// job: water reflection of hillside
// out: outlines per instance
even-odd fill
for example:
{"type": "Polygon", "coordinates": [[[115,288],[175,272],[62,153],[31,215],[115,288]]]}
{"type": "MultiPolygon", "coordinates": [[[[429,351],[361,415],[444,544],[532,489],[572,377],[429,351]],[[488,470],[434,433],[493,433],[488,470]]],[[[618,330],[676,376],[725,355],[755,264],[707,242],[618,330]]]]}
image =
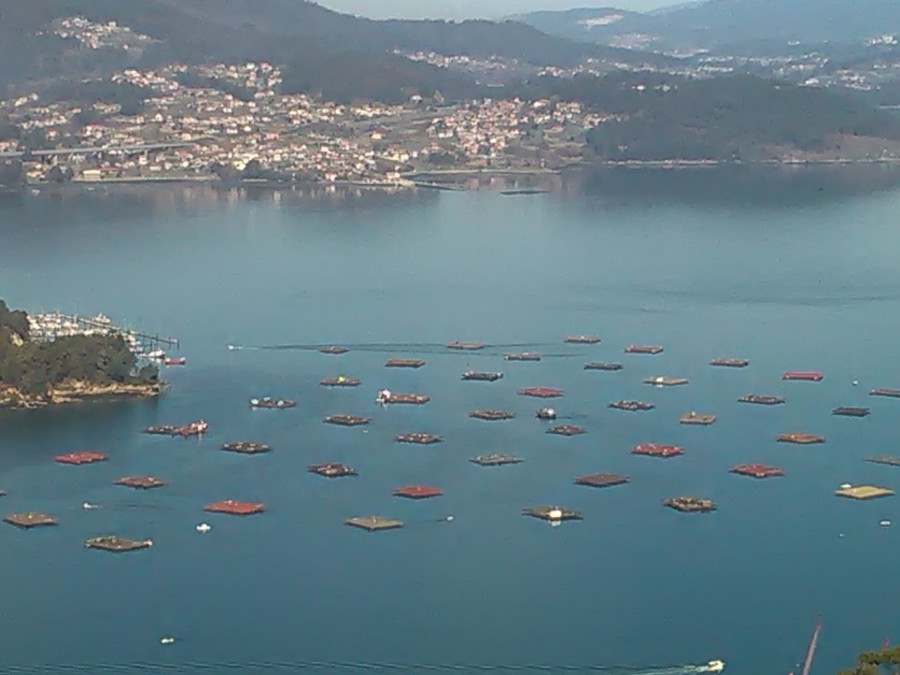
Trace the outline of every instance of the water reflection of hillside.
{"type": "Polygon", "coordinates": [[[0,193],[0,215],[17,213],[39,218],[42,211],[58,215],[60,206],[64,207],[68,222],[99,221],[114,220],[118,222],[150,219],[161,216],[186,215],[213,210],[224,210],[244,202],[317,208],[328,208],[333,206],[367,208],[394,208],[407,204],[419,204],[434,201],[438,195],[430,191],[375,189],[349,186],[297,186],[285,189],[277,189],[261,186],[237,187],[227,188],[208,185],[141,185],[78,186],[47,187],[32,191],[0,193]]]}
{"type": "Polygon", "coordinates": [[[564,193],[596,196],[608,202],[625,204],[656,202],[672,202],[693,205],[746,205],[766,208],[800,206],[836,201],[896,189],[900,184],[900,167],[883,165],[858,165],[834,167],[726,167],[695,169],[636,169],[616,168],[584,171],[568,175],[564,185],[564,193]]]}

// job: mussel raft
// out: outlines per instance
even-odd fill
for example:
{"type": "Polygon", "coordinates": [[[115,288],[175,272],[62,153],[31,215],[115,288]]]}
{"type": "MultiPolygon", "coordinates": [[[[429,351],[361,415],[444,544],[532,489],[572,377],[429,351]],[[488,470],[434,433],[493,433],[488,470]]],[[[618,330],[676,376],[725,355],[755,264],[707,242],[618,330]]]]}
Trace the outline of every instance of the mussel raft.
{"type": "Polygon", "coordinates": [[[769,406],[778,405],[785,403],[785,398],[778,396],[749,394],[739,398],[737,402],[769,406]]]}
{"type": "Polygon", "coordinates": [[[832,414],[837,416],[858,417],[867,417],[870,413],[870,408],[858,407],[842,406],[833,409],[832,414]]]}
{"type": "Polygon", "coordinates": [[[523,352],[525,353],[506,353],[503,358],[507,361],[530,362],[538,362],[542,360],[542,355],[538,353],[523,352]]]}
{"type": "Polygon", "coordinates": [[[647,411],[651,410],[655,407],[654,404],[644,402],[628,400],[622,400],[610,403],[608,406],[610,408],[633,412],[636,411],[647,411]]]}
{"type": "Polygon", "coordinates": [[[152,547],[153,543],[151,539],[143,540],[133,540],[112,535],[97,537],[87,539],[84,544],[85,548],[92,548],[116,553],[125,552],[148,548],[152,547]]]}
{"type": "Polygon", "coordinates": [[[525,508],[522,512],[523,515],[544,520],[550,522],[559,522],[569,520],[581,520],[582,516],[579,512],[569,509],[557,506],[539,506],[537,507],[525,508]]]}
{"type": "Polygon", "coordinates": [[[254,398],[250,399],[249,403],[252,408],[267,409],[287,409],[296,407],[297,405],[296,401],[289,399],[274,399],[268,396],[260,398],[254,398]]]}
{"type": "Polygon", "coordinates": [[[619,371],[623,369],[623,365],[619,363],[596,362],[592,362],[584,365],[584,370],[613,371],[619,371]]]}
{"type": "Polygon", "coordinates": [[[867,462],[900,467],[900,456],[878,455],[880,456],[871,456],[866,458],[867,462]]]}
{"type": "Polygon", "coordinates": [[[443,496],[443,491],[438,488],[422,485],[416,485],[414,486],[407,486],[396,488],[392,491],[393,496],[414,500],[421,500],[443,496]]]}
{"type": "Polygon", "coordinates": [[[322,387],[358,387],[361,383],[360,379],[342,376],[338,376],[336,377],[325,378],[319,382],[322,387]]]}
{"type": "Polygon", "coordinates": [[[715,511],[717,507],[711,500],[687,496],[671,498],[662,500],[663,505],[678,511],[690,513],[705,513],[715,511]]]}
{"type": "Polygon", "coordinates": [[[162,487],[167,484],[164,480],[150,476],[128,476],[116,480],[114,484],[118,486],[123,486],[135,489],[147,490],[162,487]]]}
{"type": "Polygon", "coordinates": [[[734,368],[742,368],[747,367],[750,363],[748,359],[738,358],[716,358],[710,361],[710,366],[734,368]]]}
{"type": "Polygon", "coordinates": [[[597,488],[602,488],[615,486],[625,484],[629,482],[630,478],[626,476],[612,473],[599,473],[580,477],[574,480],[575,485],[597,488]]]}
{"type": "Polygon", "coordinates": [[[427,363],[423,360],[417,359],[397,358],[390,359],[385,363],[385,367],[392,368],[406,368],[417,369],[423,367],[427,363]]]}
{"type": "Polygon", "coordinates": [[[824,379],[824,374],[819,371],[788,371],[782,374],[782,380],[789,381],[797,381],[818,382],[824,379]]]}
{"type": "Polygon", "coordinates": [[[465,381],[479,381],[494,382],[503,378],[503,373],[499,372],[490,372],[468,371],[463,374],[461,379],[465,381]]]}
{"type": "Polygon", "coordinates": [[[558,388],[538,386],[540,387],[528,387],[518,390],[518,395],[540,398],[555,398],[562,397],[564,393],[564,390],[558,388]]]}
{"type": "Polygon", "coordinates": [[[729,472],[757,479],[761,479],[784,476],[785,471],[781,468],[755,463],[743,464],[732,467],[729,472]]]}
{"type": "Polygon", "coordinates": [[[681,416],[679,420],[680,424],[689,425],[698,425],[707,426],[713,424],[717,419],[716,415],[709,413],[697,413],[696,411],[692,411],[681,416]]]}
{"type": "Polygon", "coordinates": [[[514,413],[506,411],[491,409],[480,409],[469,413],[469,417],[489,421],[499,421],[513,419],[517,416],[514,413]]]}
{"type": "Polygon", "coordinates": [[[590,345],[599,343],[602,339],[598,336],[594,335],[569,335],[564,338],[564,342],[574,344],[588,344],[590,345]]]}
{"type": "Polygon", "coordinates": [[[348,466],[338,463],[311,464],[307,468],[308,472],[313,473],[328,478],[334,478],[355,476],[359,475],[356,470],[348,466]]]}
{"type": "Polygon", "coordinates": [[[586,433],[586,429],[582,427],[574,425],[566,424],[562,425],[551,427],[546,430],[546,433],[556,435],[569,437],[586,433]]]}
{"type": "Polygon", "coordinates": [[[419,405],[424,405],[430,401],[430,397],[426,395],[413,394],[409,393],[392,393],[383,399],[383,403],[387,405],[396,404],[419,405]]]}
{"type": "Polygon", "coordinates": [[[892,496],[896,493],[892,490],[871,485],[861,485],[842,488],[835,491],[835,495],[838,496],[856,500],[866,500],[875,499],[892,496]]]}
{"type": "Polygon", "coordinates": [[[825,441],[825,437],[820,435],[801,433],[788,433],[784,434],[780,434],[775,438],[778,442],[804,445],[824,443],[825,441]]]}
{"type": "Polygon", "coordinates": [[[664,444],[652,443],[644,443],[634,446],[631,451],[631,454],[648,456],[652,457],[667,458],[675,457],[684,454],[683,448],[677,446],[664,444]]]}
{"type": "Polygon", "coordinates": [[[226,443],[221,446],[221,450],[243,454],[257,454],[270,452],[271,448],[268,444],[244,441],[239,442],[226,443]]]}
{"type": "Polygon", "coordinates": [[[442,438],[437,435],[425,433],[405,433],[395,437],[395,442],[414,444],[427,445],[442,442],[442,438]]]}
{"type": "Polygon", "coordinates": [[[388,518],[380,516],[364,516],[350,518],[344,521],[346,525],[365,530],[369,532],[402,528],[404,524],[403,521],[388,518]]]}
{"type": "Polygon", "coordinates": [[[56,456],[53,460],[59,463],[73,465],[89,464],[108,460],[108,455],[102,452],[88,451],[79,451],[56,456]]]}
{"type": "Polygon", "coordinates": [[[870,396],[877,396],[893,398],[900,398],[900,389],[882,388],[875,388],[870,391],[870,396]]]}
{"type": "Polygon", "coordinates": [[[484,349],[485,345],[483,343],[469,342],[455,341],[447,345],[448,349],[460,351],[478,351],[484,349]]]}
{"type": "Polygon", "coordinates": [[[521,463],[521,462],[525,461],[518,457],[510,454],[491,454],[473,457],[469,461],[478,465],[487,467],[494,466],[498,466],[521,463]]]}
{"type": "Polygon", "coordinates": [[[366,425],[371,421],[371,418],[361,417],[350,415],[336,415],[323,418],[324,423],[348,427],[366,425]]]}
{"type": "Polygon", "coordinates": [[[654,345],[630,345],[624,348],[624,352],[628,354],[656,355],[661,353],[664,351],[663,347],[654,345]]]}
{"type": "Polygon", "coordinates": [[[689,382],[687,378],[679,377],[655,376],[654,377],[644,378],[643,383],[650,385],[661,387],[667,387],[685,385],[689,382]]]}
{"type": "Polygon", "coordinates": [[[262,513],[265,509],[264,503],[245,502],[228,499],[206,505],[203,510],[212,513],[240,516],[247,516],[262,513]]]}
{"type": "Polygon", "coordinates": [[[54,517],[45,513],[35,512],[28,512],[19,514],[12,514],[3,518],[4,521],[17,527],[24,529],[30,529],[36,527],[54,526],[59,523],[54,517]]]}

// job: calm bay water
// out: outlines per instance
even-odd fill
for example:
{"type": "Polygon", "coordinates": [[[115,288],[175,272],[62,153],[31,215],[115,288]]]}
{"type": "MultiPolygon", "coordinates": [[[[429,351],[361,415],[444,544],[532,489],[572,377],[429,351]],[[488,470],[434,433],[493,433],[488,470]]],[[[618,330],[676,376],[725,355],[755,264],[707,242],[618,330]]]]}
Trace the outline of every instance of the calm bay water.
{"type": "Polygon", "coordinates": [[[13,307],[95,313],[180,338],[189,367],[165,372],[172,389],[160,401],[0,415],[0,482],[3,511],[45,510],[60,517],[59,528],[25,532],[2,526],[0,668],[73,664],[123,673],[125,664],[172,663],[170,672],[235,668],[245,673],[316,662],[320,670],[365,671],[365,664],[519,666],[623,667],[622,672],[724,659],[730,673],[785,674],[802,656],[816,621],[825,623],[814,673],[832,673],[887,637],[900,638],[897,528],[878,527],[882,518],[898,519],[898,498],[856,504],[831,495],[839,483],[872,483],[900,490],[900,470],[863,462],[868,454],[897,453],[896,401],[868,399],[869,388],[900,386],[894,351],[900,326],[899,192],[883,174],[663,174],[605,174],[541,196],[430,192],[337,199],[172,188],[7,197],[0,200],[0,295],[13,307]],[[532,414],[539,404],[514,393],[529,384],[564,387],[556,407],[590,432],[574,439],[548,436],[532,414]],[[83,538],[109,533],[155,540],[152,550],[117,557],[83,549],[83,538]],[[139,432],[150,423],[184,423],[203,416],[212,430],[200,441],[153,438],[139,432]],[[266,514],[244,520],[203,514],[203,504],[225,498],[266,501],[266,514]],[[577,508],[586,519],[554,528],[519,515],[522,507],[549,503],[577,508]],[[713,498],[720,506],[716,514],[692,517],[661,508],[659,499],[684,493],[713,498]],[[369,534],[342,526],[343,518],[374,513],[404,519],[401,531],[369,534]],[[431,395],[425,407],[377,409],[373,395],[382,387],[431,395]],[[110,462],[80,469],[53,464],[52,455],[90,447],[110,452],[110,462]],[[783,466],[785,479],[758,482],[730,475],[729,466],[752,461],[783,466]],[[573,477],[602,471],[628,474],[632,484],[604,491],[575,487],[573,477]],[[631,445],[651,441],[684,445],[687,455],[668,461],[630,456],[631,445]],[[305,473],[306,464],[338,460],[359,469],[360,478],[330,481],[305,473]],[[111,485],[115,477],[150,473],[171,481],[161,490],[138,494],[111,485]],[[216,451],[221,442],[243,439],[268,442],[276,449],[265,457],[242,457],[216,451]],[[395,499],[390,489],[412,483],[438,485],[446,496],[422,503],[395,499]],[[487,452],[515,452],[526,462],[497,469],[478,468],[466,459],[487,452]],[[827,435],[826,445],[807,448],[775,444],[774,435],[791,430],[827,435]],[[265,394],[299,400],[291,411],[251,411],[246,399],[265,394]],[[365,430],[322,425],[323,414],[360,413],[375,418],[365,430]],[[789,404],[775,409],[737,405],[734,399],[749,392],[785,395],[789,404]],[[409,431],[438,432],[446,442],[428,447],[395,445],[393,435],[409,431]],[[513,410],[519,419],[497,423],[473,421],[465,413],[481,406],[513,410]],[[677,417],[690,410],[714,411],[720,419],[710,428],[682,428],[677,417]],[[640,415],[612,411],[606,403],[621,398],[649,399],[657,409],[640,415]],[[323,391],[319,379],[341,373],[363,379],[358,390],[323,391]],[[689,386],[658,391],[640,383],[648,375],[689,376],[689,386]],[[782,383],[786,369],[824,369],[821,384],[782,383]],[[504,370],[505,378],[493,384],[459,381],[465,369],[504,370]],[[390,356],[424,357],[428,365],[414,372],[384,369],[390,356]],[[489,343],[482,353],[451,354],[439,346],[455,339],[489,343]],[[751,367],[735,371],[707,367],[712,356],[749,357],[751,367]],[[837,405],[869,405],[874,413],[864,420],[831,417],[837,405]],[[343,357],[290,347],[320,343],[357,345],[343,357]],[[630,342],[666,345],[656,358],[621,354],[630,342]],[[543,351],[541,363],[504,363],[503,351],[543,351]],[[563,345],[563,335],[596,332],[604,341],[596,346],[563,345]],[[584,372],[584,362],[624,361],[619,373],[584,372]],[[214,528],[203,537],[193,527],[205,520],[214,528]]]}

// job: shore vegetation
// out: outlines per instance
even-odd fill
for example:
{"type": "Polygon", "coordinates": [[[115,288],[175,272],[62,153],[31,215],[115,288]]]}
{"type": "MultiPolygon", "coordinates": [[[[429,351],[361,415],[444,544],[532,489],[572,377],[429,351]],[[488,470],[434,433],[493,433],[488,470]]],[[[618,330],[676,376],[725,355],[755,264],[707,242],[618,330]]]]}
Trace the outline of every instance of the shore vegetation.
{"type": "Polygon", "coordinates": [[[136,357],[121,334],[64,336],[50,341],[30,339],[28,314],[20,310],[10,310],[4,301],[0,300],[0,407],[5,400],[9,406],[43,401],[54,402],[60,392],[67,392],[66,399],[90,397],[94,391],[112,395],[123,393],[143,394],[158,393],[159,385],[158,369],[151,364],[139,368],[136,357]]]}

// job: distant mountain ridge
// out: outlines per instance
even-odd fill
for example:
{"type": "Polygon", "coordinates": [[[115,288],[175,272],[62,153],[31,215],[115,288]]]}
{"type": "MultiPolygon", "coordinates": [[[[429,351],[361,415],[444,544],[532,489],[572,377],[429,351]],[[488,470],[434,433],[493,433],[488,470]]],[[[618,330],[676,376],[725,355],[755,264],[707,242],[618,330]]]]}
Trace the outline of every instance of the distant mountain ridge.
{"type": "Polygon", "coordinates": [[[657,22],[652,15],[609,7],[599,8],[577,8],[560,11],[542,11],[508,17],[511,19],[528,24],[544,32],[577,41],[584,41],[608,44],[617,36],[630,32],[640,32],[649,27],[655,26],[657,22]]]}
{"type": "Polygon", "coordinates": [[[387,98],[400,99],[415,89],[463,95],[477,93],[472,78],[424,63],[414,63],[393,52],[431,52],[451,56],[462,55],[477,58],[495,56],[537,66],[572,66],[587,58],[610,59],[626,64],[659,63],[663,57],[569,40],[544,33],[531,26],[519,22],[408,20],[372,20],[335,12],[305,0],[0,0],[0,87],[61,77],[73,78],[106,73],[113,69],[131,66],[142,67],[177,61],[191,63],[265,61],[288,67],[297,82],[313,88],[347,79],[349,87],[375,82],[375,89],[392,88],[387,98]],[[99,24],[113,21],[157,41],[138,56],[82,49],[47,30],[53,20],[80,15],[99,24]]]}
{"type": "Polygon", "coordinates": [[[557,12],[537,12],[510,17],[543,31],[575,40],[589,40],[603,44],[617,44],[625,34],[638,33],[648,36],[658,48],[667,49],[694,47],[712,48],[724,45],[769,41],[809,43],[834,42],[856,42],[885,33],[900,32],[900,0],[708,0],[647,13],[630,12],[610,8],[590,9],[586,8],[557,12]],[[591,18],[601,19],[616,13],[623,15],[622,20],[606,24],[591,24],[591,18]]]}

